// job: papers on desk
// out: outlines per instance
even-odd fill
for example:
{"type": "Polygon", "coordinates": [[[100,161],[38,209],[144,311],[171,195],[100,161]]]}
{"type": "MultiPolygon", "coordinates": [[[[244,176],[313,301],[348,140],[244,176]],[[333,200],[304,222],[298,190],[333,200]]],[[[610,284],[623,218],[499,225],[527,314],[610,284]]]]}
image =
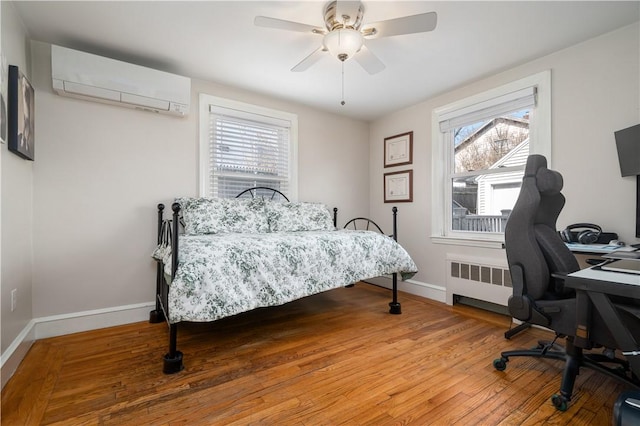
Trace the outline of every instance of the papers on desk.
{"type": "Polygon", "coordinates": [[[640,259],[640,250],[636,248],[629,246],[625,246],[627,247],[622,247],[612,252],[602,256],[602,257],[610,259],[640,259]]]}
{"type": "Polygon", "coordinates": [[[570,243],[565,243],[569,250],[573,252],[584,253],[610,253],[619,248],[620,246],[615,245],[603,244],[592,244],[570,243]]]}
{"type": "Polygon", "coordinates": [[[599,267],[603,270],[627,273],[640,274],[640,259],[618,259],[605,264],[599,267]]]}

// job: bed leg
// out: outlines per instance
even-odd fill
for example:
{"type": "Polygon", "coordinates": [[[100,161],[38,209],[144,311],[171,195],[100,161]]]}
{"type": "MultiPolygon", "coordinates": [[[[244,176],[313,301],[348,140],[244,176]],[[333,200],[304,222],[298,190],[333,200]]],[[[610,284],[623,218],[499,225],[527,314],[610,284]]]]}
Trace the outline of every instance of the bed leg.
{"type": "MultiPolygon", "coordinates": [[[[389,304],[390,308],[389,312],[392,314],[401,314],[401,305],[398,301],[398,297],[397,278],[397,273],[393,273],[392,278],[392,286],[393,300],[389,304]]],[[[397,207],[394,206],[392,209],[393,217],[393,239],[397,242],[397,207]]]]}
{"type": "Polygon", "coordinates": [[[393,273],[392,280],[392,286],[393,298],[392,302],[389,303],[390,308],[389,312],[392,314],[401,314],[401,305],[398,301],[397,294],[397,273],[393,273]]]}
{"type": "Polygon", "coordinates": [[[177,332],[178,324],[170,324],[170,334],[169,353],[165,354],[163,361],[163,373],[168,374],[173,374],[179,372],[184,369],[183,360],[183,353],[176,350],[177,344],[177,332]]]}

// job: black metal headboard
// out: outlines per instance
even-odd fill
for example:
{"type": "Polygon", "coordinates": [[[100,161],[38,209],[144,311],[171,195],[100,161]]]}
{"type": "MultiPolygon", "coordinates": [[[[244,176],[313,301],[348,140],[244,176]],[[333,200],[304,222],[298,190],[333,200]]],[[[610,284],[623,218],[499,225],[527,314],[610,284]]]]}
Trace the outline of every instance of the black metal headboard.
{"type": "Polygon", "coordinates": [[[343,229],[360,230],[372,230],[371,227],[378,231],[379,233],[384,234],[382,230],[379,225],[372,220],[367,218],[361,217],[356,218],[352,219],[344,225],[343,229]]]}
{"type": "Polygon", "coordinates": [[[282,197],[282,198],[288,202],[290,201],[287,196],[278,190],[272,188],[259,186],[246,189],[238,194],[235,198],[240,198],[250,196],[251,198],[255,198],[260,197],[264,199],[277,200],[278,196],[282,197]]]}

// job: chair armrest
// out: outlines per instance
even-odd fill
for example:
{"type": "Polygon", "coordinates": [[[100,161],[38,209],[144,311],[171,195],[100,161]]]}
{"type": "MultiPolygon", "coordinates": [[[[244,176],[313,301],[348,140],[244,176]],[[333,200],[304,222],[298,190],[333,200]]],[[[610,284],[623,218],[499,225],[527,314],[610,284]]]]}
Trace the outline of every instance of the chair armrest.
{"type": "Polygon", "coordinates": [[[526,290],[526,286],[523,267],[519,264],[511,264],[510,270],[512,281],[513,294],[508,300],[508,308],[509,312],[513,317],[526,322],[544,326],[549,326],[550,322],[550,317],[536,305],[535,301],[531,299],[526,290]]]}

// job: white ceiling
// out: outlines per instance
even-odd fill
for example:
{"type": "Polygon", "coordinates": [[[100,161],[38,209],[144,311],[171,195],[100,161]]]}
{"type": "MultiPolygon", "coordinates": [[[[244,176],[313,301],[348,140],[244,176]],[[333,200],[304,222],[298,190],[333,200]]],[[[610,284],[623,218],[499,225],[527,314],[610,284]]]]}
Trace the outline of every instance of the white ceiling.
{"type": "Polygon", "coordinates": [[[344,71],[346,105],[341,106],[341,63],[328,55],[304,73],[294,73],[289,70],[320,45],[323,37],[317,35],[254,27],[254,16],[260,15],[322,26],[325,2],[309,1],[184,1],[96,2],[22,1],[14,3],[32,39],[90,52],[199,79],[212,81],[298,102],[358,119],[371,120],[486,76],[517,65],[640,20],[640,1],[545,1],[535,2],[503,1],[495,2],[365,1],[364,23],[435,11],[438,15],[437,28],[432,32],[369,40],[366,46],[387,65],[382,72],[370,76],[355,61],[346,61],[344,71]]]}

